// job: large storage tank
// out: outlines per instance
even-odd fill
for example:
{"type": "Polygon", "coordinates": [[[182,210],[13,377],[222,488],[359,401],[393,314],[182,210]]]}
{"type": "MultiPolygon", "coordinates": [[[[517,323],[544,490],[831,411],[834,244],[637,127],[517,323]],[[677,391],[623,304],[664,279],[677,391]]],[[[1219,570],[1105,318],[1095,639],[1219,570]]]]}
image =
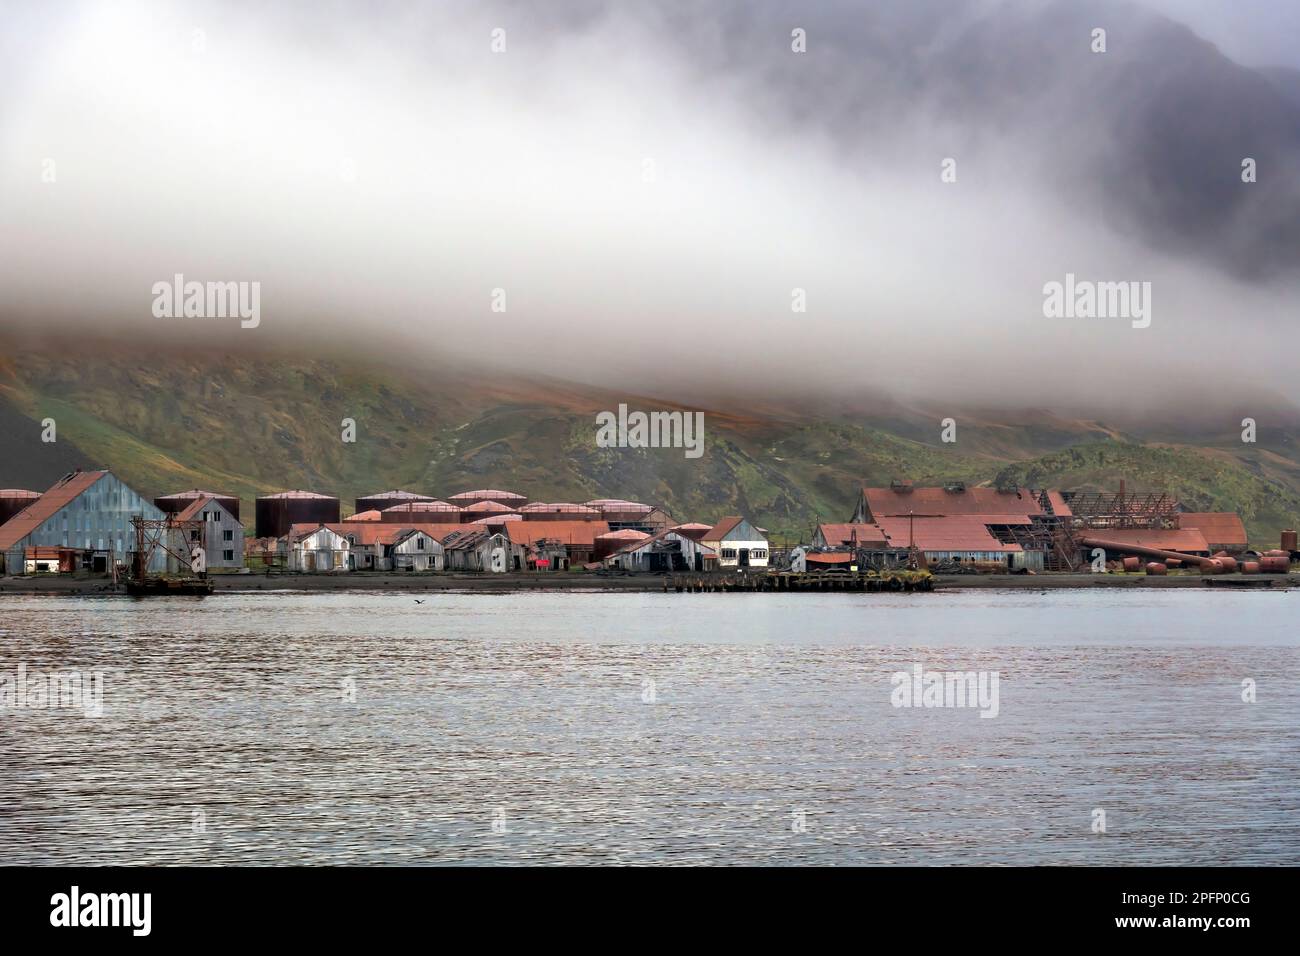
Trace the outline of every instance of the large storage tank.
{"type": "Polygon", "coordinates": [[[598,509],[579,504],[566,502],[554,503],[543,503],[539,502],[527,505],[516,510],[528,521],[595,521],[602,520],[602,514],[598,509]]]}
{"type": "Polygon", "coordinates": [[[405,503],[389,507],[381,512],[381,521],[387,523],[422,524],[428,523],[443,524],[458,524],[462,522],[462,508],[442,501],[422,501],[405,503]]]}
{"type": "Polygon", "coordinates": [[[528,501],[528,497],[513,492],[496,489],[478,489],[457,494],[447,499],[454,505],[465,506],[484,501],[494,501],[511,506],[511,509],[517,511],[519,507],[528,501]]]}
{"type": "Polygon", "coordinates": [[[226,509],[238,520],[240,516],[240,499],[236,496],[215,492],[194,489],[187,491],[161,496],[154,499],[154,505],[167,514],[174,514],[183,511],[197,499],[210,497],[214,499],[226,509]]]}
{"type": "Polygon", "coordinates": [[[1295,552],[1300,549],[1297,548],[1297,531],[1288,529],[1281,532],[1280,550],[1284,550],[1288,552],[1295,552]]]}
{"type": "Polygon", "coordinates": [[[490,500],[477,502],[463,507],[463,521],[470,522],[483,518],[490,518],[515,513],[511,505],[490,500]]]}
{"type": "Polygon", "coordinates": [[[338,523],[340,515],[340,502],[337,497],[299,490],[295,490],[259,497],[255,502],[257,538],[286,536],[292,525],[300,523],[338,523]]]}
{"type": "Polygon", "coordinates": [[[355,498],[355,512],[359,513],[373,510],[381,512],[388,508],[407,503],[422,502],[429,502],[437,500],[430,496],[397,489],[393,490],[355,498]]]}
{"type": "Polygon", "coordinates": [[[619,529],[641,525],[646,517],[653,510],[652,505],[620,499],[595,499],[584,503],[584,507],[594,508],[600,512],[603,520],[607,521],[612,528],[619,529]]]}
{"type": "Polygon", "coordinates": [[[41,492],[22,489],[0,489],[0,526],[12,517],[35,502],[42,496],[41,492]]]}

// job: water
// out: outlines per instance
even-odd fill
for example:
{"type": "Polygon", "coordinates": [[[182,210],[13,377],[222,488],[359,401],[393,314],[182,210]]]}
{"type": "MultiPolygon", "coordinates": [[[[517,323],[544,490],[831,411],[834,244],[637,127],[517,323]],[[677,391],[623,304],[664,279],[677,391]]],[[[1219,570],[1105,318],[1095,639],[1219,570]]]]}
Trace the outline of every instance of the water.
{"type": "Polygon", "coordinates": [[[950,592],[927,595],[574,593],[224,594],[206,599],[0,596],[0,671],[103,670],[103,717],[68,709],[0,709],[0,864],[754,863],[759,864],[1293,864],[1300,863],[1299,592],[1138,591],[950,592]],[[985,719],[974,710],[891,707],[891,674],[916,662],[930,669],[998,671],[999,714],[985,719]],[[1242,702],[1242,680],[1257,682],[1257,702],[1242,702]],[[1106,811],[1106,833],[1092,833],[1096,808],[1106,811]]]}

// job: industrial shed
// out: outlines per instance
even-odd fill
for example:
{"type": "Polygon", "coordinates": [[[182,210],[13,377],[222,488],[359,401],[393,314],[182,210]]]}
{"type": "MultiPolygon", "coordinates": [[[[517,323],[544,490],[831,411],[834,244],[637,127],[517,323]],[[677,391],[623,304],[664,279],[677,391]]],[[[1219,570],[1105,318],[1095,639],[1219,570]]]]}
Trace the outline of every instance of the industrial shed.
{"type": "MultiPolygon", "coordinates": [[[[0,569],[9,574],[23,573],[27,549],[39,547],[73,549],[77,552],[75,568],[101,572],[108,572],[114,563],[127,563],[127,554],[135,551],[135,534],[131,519],[136,516],[154,520],[163,518],[163,512],[107,470],[70,472],[33,502],[0,526],[0,569]]],[[[156,549],[151,558],[149,570],[160,572],[166,568],[166,553],[156,549]]]]}
{"type": "Polygon", "coordinates": [[[1178,525],[1180,529],[1199,530],[1211,552],[1226,551],[1230,553],[1240,553],[1248,548],[1248,537],[1242,519],[1238,514],[1229,512],[1185,512],[1178,515],[1178,525]]]}

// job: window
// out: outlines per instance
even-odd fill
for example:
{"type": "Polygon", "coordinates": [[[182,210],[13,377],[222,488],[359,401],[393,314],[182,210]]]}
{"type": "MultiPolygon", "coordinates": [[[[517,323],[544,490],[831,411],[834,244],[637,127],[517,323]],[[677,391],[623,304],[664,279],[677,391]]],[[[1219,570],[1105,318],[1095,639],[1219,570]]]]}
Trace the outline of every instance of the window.
{"type": "Polygon", "coordinates": [[[762,549],[752,549],[751,552],[751,558],[766,558],[767,554],[766,550],[762,549]]]}
{"type": "Polygon", "coordinates": [[[190,537],[192,541],[198,541],[200,538],[200,534],[199,530],[195,529],[190,531],[190,537]]]}
{"type": "Polygon", "coordinates": [[[722,558],[735,558],[737,554],[736,549],[732,548],[723,548],[721,554],[722,558]]]}
{"type": "Polygon", "coordinates": [[[417,550],[425,550],[425,543],[424,538],[421,536],[417,538],[417,550]]]}
{"type": "Polygon", "coordinates": [[[223,540],[228,542],[233,541],[233,529],[227,529],[223,531],[223,540]]]}
{"type": "Polygon", "coordinates": [[[223,551],[223,561],[234,561],[234,552],[231,548],[223,551]]]}

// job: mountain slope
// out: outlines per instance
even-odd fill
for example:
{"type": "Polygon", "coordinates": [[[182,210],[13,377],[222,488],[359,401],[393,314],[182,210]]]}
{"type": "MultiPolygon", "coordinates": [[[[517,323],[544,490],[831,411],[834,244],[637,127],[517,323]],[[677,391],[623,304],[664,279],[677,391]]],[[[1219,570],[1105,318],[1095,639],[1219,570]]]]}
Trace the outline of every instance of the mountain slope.
{"type": "Polygon", "coordinates": [[[624,497],[660,503],[682,520],[710,521],[729,513],[745,513],[782,538],[807,539],[815,522],[847,518],[860,486],[906,477],[920,483],[962,480],[974,485],[1007,478],[1022,484],[1114,489],[1121,478],[1134,490],[1168,490],[1196,508],[1240,511],[1257,540],[1275,544],[1278,529],[1300,521],[1300,473],[1289,432],[1273,447],[1234,445],[1217,433],[1202,446],[1191,441],[1185,423],[1175,441],[1143,440],[1095,421],[1058,418],[1042,412],[973,415],[961,421],[956,444],[941,443],[937,418],[924,410],[842,411],[839,418],[769,405],[761,415],[705,408],[705,455],[688,460],[681,449],[597,448],[594,415],[622,404],[649,410],[681,406],[552,379],[450,364],[414,368],[350,358],[155,352],[146,358],[122,346],[65,344],[17,350],[0,370],[0,392],[22,422],[56,419],[60,441],[48,446],[0,428],[0,486],[52,483],[22,478],[39,474],[56,476],[77,465],[104,465],[148,496],[194,487],[217,487],[245,498],[293,487],[338,494],[347,512],[355,496],[401,486],[444,496],[472,487],[512,487],[540,501],[624,497]],[[343,419],[356,420],[356,442],[342,441],[343,419]]]}

